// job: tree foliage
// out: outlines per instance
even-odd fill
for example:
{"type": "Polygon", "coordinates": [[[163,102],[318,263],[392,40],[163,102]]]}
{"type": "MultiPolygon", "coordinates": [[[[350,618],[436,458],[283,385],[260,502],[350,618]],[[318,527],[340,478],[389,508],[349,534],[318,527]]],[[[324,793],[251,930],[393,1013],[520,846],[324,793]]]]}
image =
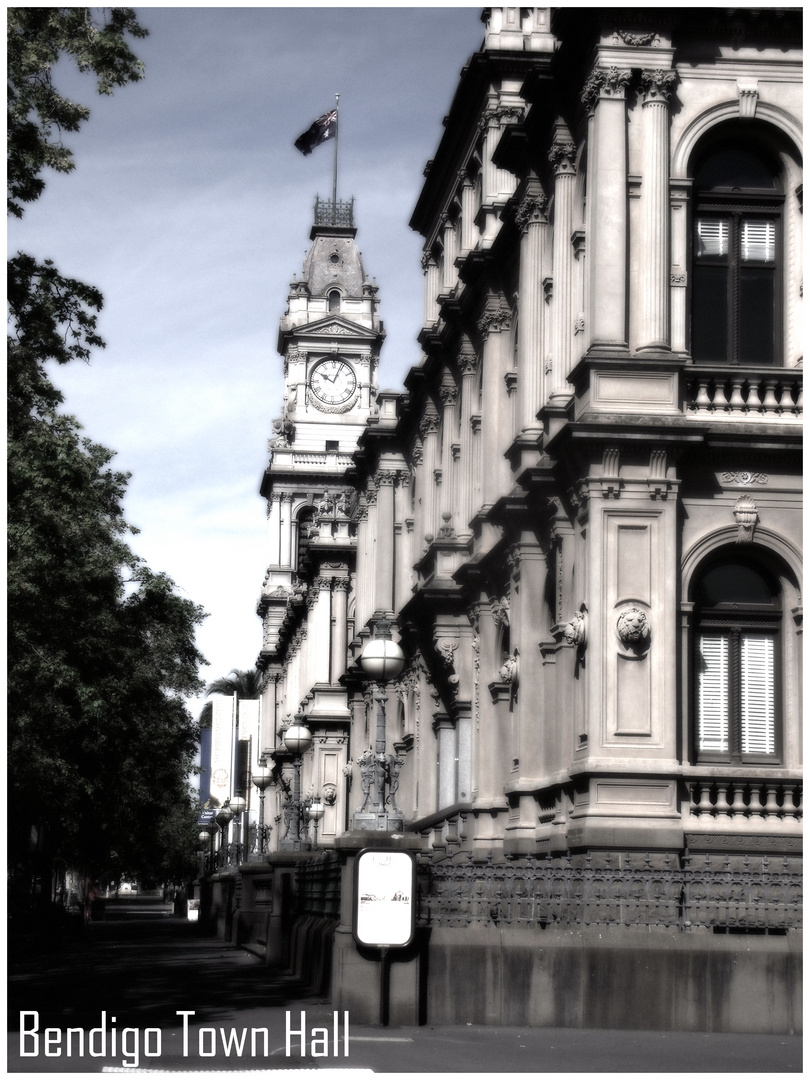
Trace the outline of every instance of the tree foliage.
{"type": "MultiPolygon", "coordinates": [[[[213,694],[236,695],[239,700],[247,700],[256,699],[261,696],[263,675],[261,671],[255,667],[250,669],[232,669],[228,675],[212,681],[206,686],[205,694],[208,698],[213,694]]],[[[207,701],[200,713],[199,724],[201,728],[210,728],[212,720],[212,703],[207,701]]]]}
{"type": "Polygon", "coordinates": [[[130,50],[125,34],[141,39],[149,33],[138,24],[133,10],[128,8],[106,8],[104,22],[95,22],[88,8],[23,7],[7,9],[7,69],[8,211],[21,218],[24,204],[36,200],[42,193],[45,183],[41,173],[47,168],[67,173],[74,168],[72,152],[61,143],[61,132],[76,132],[89,115],[89,108],[64,97],[54,86],[52,75],[54,67],[62,55],[72,56],[80,71],[96,73],[98,92],[111,95],[114,88],[143,78],[144,66],[130,50]]]}
{"type": "MultiPolygon", "coordinates": [[[[201,608],[178,594],[168,576],[151,570],[129,547],[128,538],[135,531],[125,521],[122,503],[129,476],[112,468],[113,453],[82,436],[79,422],[58,410],[63,398],[48,376],[48,365],[84,359],[103,344],[96,327],[103,300],[98,290],[62,275],[52,264],[19,252],[8,266],[8,557],[9,671],[8,770],[12,815],[9,850],[12,873],[29,865],[31,829],[46,837],[49,856],[93,874],[154,874],[185,857],[165,847],[188,839],[192,810],[188,787],[199,735],[184,700],[202,691],[197,669],[204,661],[194,643],[195,629],[205,616],[201,608]]],[[[87,8],[9,9],[9,212],[15,216],[43,190],[43,168],[72,169],[71,154],[54,139],[54,131],[76,130],[88,111],[58,94],[50,73],[59,56],[70,54],[81,69],[95,72],[101,93],[140,77],[143,69],[126,44],[124,33],[145,36],[129,9],[111,9],[103,25],[94,23],[87,8]]]]}

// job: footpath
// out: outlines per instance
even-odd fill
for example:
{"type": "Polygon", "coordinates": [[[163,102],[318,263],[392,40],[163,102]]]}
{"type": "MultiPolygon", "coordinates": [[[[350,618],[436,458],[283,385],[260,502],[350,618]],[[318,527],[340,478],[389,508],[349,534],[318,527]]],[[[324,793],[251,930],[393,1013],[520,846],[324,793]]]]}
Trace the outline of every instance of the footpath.
{"type": "Polygon", "coordinates": [[[350,1016],[335,1014],[329,1002],[312,996],[280,972],[269,969],[252,954],[202,934],[197,925],[171,915],[168,907],[132,905],[84,928],[82,933],[46,945],[33,940],[27,948],[14,950],[8,965],[7,1067],[9,1072],[50,1073],[148,1072],[153,1074],[296,1070],[407,1074],[464,1073],[607,1073],[614,1072],[779,1073],[802,1072],[802,1038],[782,1036],[473,1027],[378,1027],[353,1025],[350,1016]]]}

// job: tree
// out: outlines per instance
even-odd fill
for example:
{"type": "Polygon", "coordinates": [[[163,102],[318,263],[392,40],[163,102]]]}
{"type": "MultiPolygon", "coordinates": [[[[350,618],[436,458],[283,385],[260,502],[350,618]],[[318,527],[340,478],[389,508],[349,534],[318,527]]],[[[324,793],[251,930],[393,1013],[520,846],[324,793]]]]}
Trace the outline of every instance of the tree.
{"type": "MultiPolygon", "coordinates": [[[[236,695],[239,700],[252,700],[261,697],[263,673],[255,667],[250,669],[232,669],[230,673],[211,682],[206,686],[205,695],[209,697],[214,694],[236,695]]],[[[204,706],[199,715],[199,724],[201,728],[210,728],[212,718],[212,704],[209,700],[204,706]]]]}
{"type": "MultiPolygon", "coordinates": [[[[188,780],[196,754],[198,730],[184,702],[203,688],[197,672],[204,660],[194,644],[195,630],[204,617],[203,609],[177,594],[169,577],[151,570],[126,542],[134,530],[125,521],[122,502],[129,476],[110,467],[114,453],[83,437],[77,420],[58,411],[63,397],[47,375],[46,365],[84,359],[103,343],[96,329],[103,298],[97,289],[61,275],[52,263],[19,252],[9,263],[8,414],[8,766],[10,806],[9,858],[12,875],[27,879],[55,862],[96,874],[149,874],[172,860],[166,849],[169,819],[189,809],[188,780]],[[44,857],[41,867],[32,862],[32,850],[44,857]]],[[[95,72],[101,93],[141,77],[143,68],[126,43],[125,34],[144,37],[130,9],[112,9],[99,25],[81,8],[21,8],[8,10],[9,212],[17,217],[43,191],[42,171],[48,167],[66,171],[73,167],[71,153],[53,138],[54,131],[76,131],[88,111],[60,96],[52,82],[52,68],[61,55],[73,56],[80,70],[95,72]]]]}

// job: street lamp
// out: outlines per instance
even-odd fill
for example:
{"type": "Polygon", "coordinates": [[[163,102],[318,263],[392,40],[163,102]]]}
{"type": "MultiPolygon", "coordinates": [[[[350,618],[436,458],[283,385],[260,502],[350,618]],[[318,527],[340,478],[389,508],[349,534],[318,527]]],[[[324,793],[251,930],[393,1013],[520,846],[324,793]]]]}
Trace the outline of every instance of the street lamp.
{"type": "Polygon", "coordinates": [[[218,812],[216,816],[216,821],[219,826],[221,831],[219,864],[223,866],[227,865],[229,861],[227,847],[228,847],[227,838],[228,828],[234,816],[234,814],[227,802],[218,812]]]}
{"type": "Polygon", "coordinates": [[[388,832],[400,832],[404,827],[404,816],[397,806],[394,798],[398,783],[399,770],[404,761],[394,754],[386,758],[386,710],[387,696],[385,684],[400,675],[405,663],[405,657],[401,647],[392,640],[389,621],[383,618],[377,620],[374,638],[369,641],[361,653],[359,663],[366,675],[378,684],[376,738],[374,754],[370,749],[359,759],[364,800],[361,807],[354,815],[354,828],[388,832]],[[370,794],[372,799],[371,811],[366,810],[370,794]],[[391,811],[386,810],[386,804],[390,801],[391,811]],[[386,783],[390,788],[386,797],[386,783]]]}
{"type": "Polygon", "coordinates": [[[325,813],[325,808],[321,801],[319,796],[316,795],[311,803],[307,806],[307,815],[313,821],[314,833],[313,850],[317,849],[317,839],[318,823],[325,813]]]}
{"type": "Polygon", "coordinates": [[[229,806],[235,818],[235,861],[238,866],[241,860],[241,832],[242,816],[247,804],[245,799],[241,795],[236,795],[229,800],[229,806]]]}
{"type": "Polygon", "coordinates": [[[272,781],[272,769],[266,765],[266,759],[262,756],[252,774],[251,779],[253,784],[258,789],[260,806],[258,832],[258,853],[260,858],[264,856],[266,847],[267,837],[270,831],[269,827],[265,827],[264,821],[265,809],[265,791],[272,781]]]}
{"type": "Polygon", "coordinates": [[[293,756],[294,778],[294,786],[292,798],[288,802],[285,808],[286,831],[280,845],[283,850],[301,850],[310,847],[306,835],[302,838],[301,767],[303,754],[312,746],[312,735],[305,723],[305,717],[302,712],[295,716],[293,724],[287,728],[283,738],[284,747],[293,756]]]}

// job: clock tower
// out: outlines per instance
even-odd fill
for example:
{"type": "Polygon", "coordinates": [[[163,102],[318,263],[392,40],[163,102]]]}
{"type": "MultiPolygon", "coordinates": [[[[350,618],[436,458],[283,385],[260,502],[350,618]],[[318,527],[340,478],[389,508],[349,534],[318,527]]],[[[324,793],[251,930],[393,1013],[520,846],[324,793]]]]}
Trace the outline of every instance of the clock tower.
{"type": "Polygon", "coordinates": [[[280,322],[278,350],[283,359],[284,394],[281,416],[273,422],[269,461],[260,489],[267,502],[268,560],[258,611],[264,625],[259,665],[266,673],[262,707],[262,751],[287,770],[282,731],[302,711],[317,740],[313,760],[306,763],[307,782],[319,791],[336,794],[333,804],[327,799],[320,835],[326,844],[346,826],[348,806],[341,772],[347,765],[350,719],[345,688],[338,680],[345,670],[349,622],[353,606],[356,537],[351,519],[353,490],[345,480],[367,420],[377,413],[377,373],[384,328],[378,316],[377,287],[367,277],[356,241],[353,202],[324,202],[316,198],[314,221],[301,277],[292,281],[286,311],[280,322]]]}

